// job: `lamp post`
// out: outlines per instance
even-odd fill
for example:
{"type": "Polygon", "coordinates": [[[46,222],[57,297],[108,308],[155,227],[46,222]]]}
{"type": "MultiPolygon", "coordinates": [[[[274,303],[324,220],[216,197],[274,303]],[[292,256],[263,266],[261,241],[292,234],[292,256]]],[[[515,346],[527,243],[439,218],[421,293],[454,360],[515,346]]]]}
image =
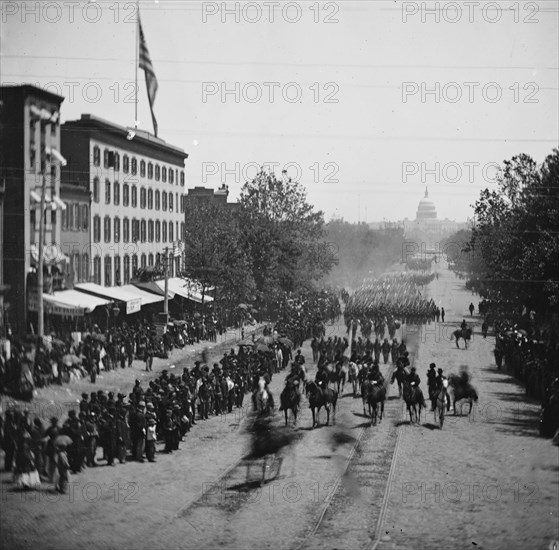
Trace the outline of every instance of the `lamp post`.
{"type": "Polygon", "coordinates": [[[164,282],[165,280],[164,291],[164,307],[165,327],[168,322],[168,247],[165,247],[164,273],[165,277],[164,282]]]}
{"type": "MultiPolygon", "coordinates": [[[[44,314],[43,291],[44,242],[44,225],[46,194],[46,174],[47,156],[53,157],[60,162],[63,167],[67,165],[66,159],[54,148],[45,147],[44,151],[41,151],[41,167],[42,177],[40,203],[39,237],[38,256],[37,290],[38,294],[38,317],[37,334],[40,341],[44,336],[44,314]]],[[[41,125],[48,123],[56,123],[59,115],[58,112],[52,114],[44,108],[40,110],[36,107],[31,109],[33,113],[39,116],[41,125]]],[[[61,200],[57,200],[53,197],[49,202],[57,204],[63,209],[67,208],[61,200]]]]}

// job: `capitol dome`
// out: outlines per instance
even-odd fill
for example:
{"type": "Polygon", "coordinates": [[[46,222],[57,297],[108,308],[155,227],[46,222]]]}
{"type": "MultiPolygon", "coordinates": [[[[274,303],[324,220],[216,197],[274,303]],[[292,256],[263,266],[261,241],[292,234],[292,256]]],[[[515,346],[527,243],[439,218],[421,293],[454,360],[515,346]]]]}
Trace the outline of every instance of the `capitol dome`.
{"type": "Polygon", "coordinates": [[[437,219],[437,214],[435,205],[428,197],[428,191],[426,187],[424,198],[419,202],[416,215],[416,220],[437,219]]]}

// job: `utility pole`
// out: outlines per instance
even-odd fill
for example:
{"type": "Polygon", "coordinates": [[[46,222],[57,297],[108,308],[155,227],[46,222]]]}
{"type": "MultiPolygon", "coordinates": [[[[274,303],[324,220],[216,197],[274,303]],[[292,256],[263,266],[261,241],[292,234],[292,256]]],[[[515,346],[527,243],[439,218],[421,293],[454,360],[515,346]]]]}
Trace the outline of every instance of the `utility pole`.
{"type": "Polygon", "coordinates": [[[168,247],[165,247],[165,253],[164,268],[165,272],[164,301],[164,309],[165,323],[169,322],[168,321],[168,247]]]}
{"type": "Polygon", "coordinates": [[[46,160],[43,165],[42,176],[41,198],[40,203],[39,236],[38,257],[37,288],[38,296],[38,338],[40,343],[44,335],[44,314],[43,291],[43,267],[44,261],[43,254],[44,226],[46,191],[46,178],[45,174],[46,166],[46,160]]]}

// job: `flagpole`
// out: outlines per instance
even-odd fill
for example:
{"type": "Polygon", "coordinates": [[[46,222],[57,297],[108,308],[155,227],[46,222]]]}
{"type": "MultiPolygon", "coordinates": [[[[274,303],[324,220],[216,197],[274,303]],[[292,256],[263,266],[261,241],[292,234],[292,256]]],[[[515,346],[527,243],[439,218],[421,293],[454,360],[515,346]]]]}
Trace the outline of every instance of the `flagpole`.
{"type": "Polygon", "coordinates": [[[139,29],[140,21],[139,4],[139,0],[136,0],[136,6],[137,20],[135,41],[135,106],[135,110],[134,125],[136,129],[138,125],[138,77],[139,55],[139,29]]]}

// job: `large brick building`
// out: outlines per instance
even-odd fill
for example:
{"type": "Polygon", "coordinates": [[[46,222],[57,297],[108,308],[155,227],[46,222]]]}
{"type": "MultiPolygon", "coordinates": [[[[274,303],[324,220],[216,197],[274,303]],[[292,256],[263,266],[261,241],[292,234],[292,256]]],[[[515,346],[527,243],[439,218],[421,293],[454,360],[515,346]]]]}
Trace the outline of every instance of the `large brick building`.
{"type": "Polygon", "coordinates": [[[0,99],[2,106],[0,121],[0,180],[5,187],[3,225],[3,282],[10,287],[4,298],[9,306],[7,318],[14,332],[27,332],[36,321],[36,313],[28,315],[28,310],[37,311],[37,275],[40,213],[39,206],[43,184],[45,189],[44,230],[44,291],[48,293],[63,288],[67,257],[60,251],[61,212],[64,205],[59,197],[60,193],[60,108],[64,98],[31,85],[0,87],[0,99]]]}
{"type": "MultiPolygon", "coordinates": [[[[107,287],[128,284],[138,269],[158,264],[165,250],[176,250],[184,232],[185,178],[185,160],[188,156],[183,150],[138,129],[132,130],[85,113],[79,120],[69,121],[62,125],[62,148],[69,165],[61,173],[65,192],[69,194],[73,188],[81,188],[91,194],[88,225],[92,243],[84,250],[75,249],[71,261],[76,263],[81,280],[85,280],[83,269],[78,266],[89,265],[88,280],[107,287]]],[[[177,253],[170,265],[169,273],[172,278],[180,271],[181,256],[177,253]]],[[[86,212],[83,199],[76,215],[86,212]]],[[[84,228],[84,220],[73,218],[74,223],[84,228]]],[[[79,196],[75,195],[75,204],[80,204],[79,196]]]]}

